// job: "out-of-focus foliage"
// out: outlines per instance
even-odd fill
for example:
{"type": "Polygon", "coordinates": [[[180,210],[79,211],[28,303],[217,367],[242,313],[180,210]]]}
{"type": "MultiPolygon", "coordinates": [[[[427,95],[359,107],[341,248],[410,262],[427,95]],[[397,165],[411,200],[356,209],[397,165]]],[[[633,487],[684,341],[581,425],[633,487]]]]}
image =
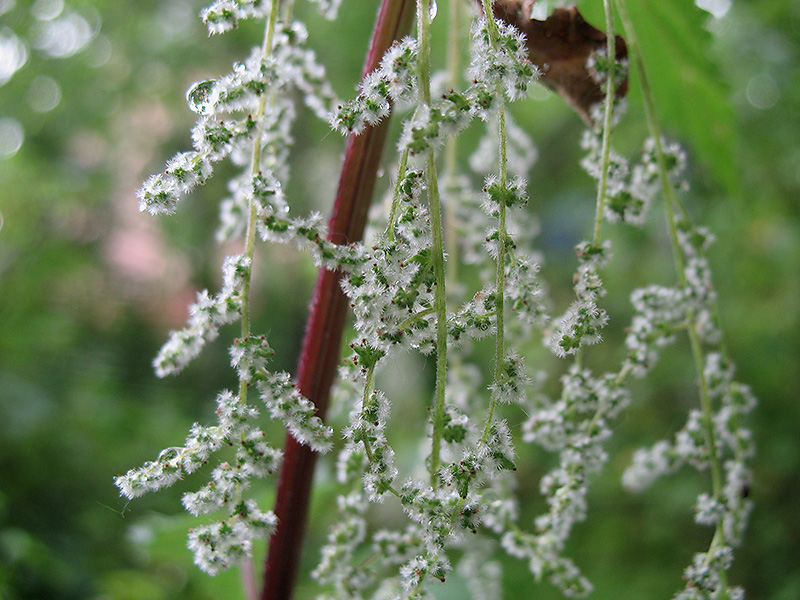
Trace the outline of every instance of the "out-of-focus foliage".
{"type": "MultiPolygon", "coordinates": [[[[82,1],[78,0],[0,0],[0,481],[0,598],[235,598],[242,594],[236,572],[209,579],[192,566],[180,517],[179,489],[125,506],[111,478],[150,457],[153,450],[181,440],[193,420],[210,421],[215,391],[232,383],[223,339],[179,378],[157,381],[149,364],[169,329],[181,326],[195,289],[215,287],[220,254],[213,245],[214,199],[224,192],[214,180],[190,197],[192,215],[158,220],[137,213],[135,190],[176,151],[186,148],[192,116],[182,99],[191,82],[225,73],[262,34],[247,23],[238,34],[208,38],[197,16],[203,0],[82,1]]],[[[759,451],[751,493],[757,505],[733,574],[753,599],[790,600],[800,597],[800,521],[796,517],[800,468],[800,408],[794,394],[800,383],[800,204],[800,6],[787,0],[735,1],[727,16],[697,29],[706,16],[685,0],[632,3],[665,126],[692,152],[693,185],[688,210],[718,235],[712,256],[729,351],[761,401],[754,420],[759,451]]],[[[590,519],[577,530],[571,553],[597,586],[594,598],[669,598],[678,587],[680,570],[707,541],[693,523],[686,498],[694,498],[699,483],[688,476],[667,479],[641,497],[623,493],[618,482],[629,456],[621,453],[590,496],[590,519]]],[[[559,99],[540,89],[514,109],[516,121],[535,135],[541,157],[530,175],[532,208],[541,214],[542,242],[551,257],[544,269],[556,299],[571,294],[572,247],[591,225],[594,185],[578,168],[581,123],[559,99]]],[[[273,272],[257,274],[256,329],[269,331],[279,367],[292,370],[314,273],[308,259],[274,248],[273,272]]],[[[348,97],[356,83],[377,1],[344,2],[339,22],[330,27],[298,0],[296,10],[303,15],[340,95],[348,97]]],[[[668,387],[642,389],[615,446],[632,449],[675,430],[694,395],[689,366],[676,360],[657,367],[668,387]]],[[[301,119],[295,133],[300,151],[289,192],[295,202],[327,211],[343,142],[316,123],[301,119]]],[[[669,251],[642,253],[640,234],[619,230],[615,235],[616,270],[607,274],[611,318],[626,320],[630,272],[671,273],[669,251]]],[[[311,526],[307,570],[332,518],[326,482],[331,465],[322,463],[311,526]]],[[[629,115],[620,130],[620,145],[638,146],[644,131],[635,85],[629,115]]],[[[518,461],[526,484],[519,494],[538,496],[537,481],[547,467],[532,450],[518,461]]],[[[531,584],[526,565],[509,564],[506,595],[531,584]]],[[[580,7],[594,23],[602,23],[600,1],[584,0],[580,7]]],[[[455,580],[442,588],[442,597],[461,598],[466,593],[455,580]]],[[[395,388],[420,392],[430,381],[396,383],[395,388]]],[[[555,598],[555,592],[543,585],[529,596],[555,598]]],[[[441,40],[447,23],[441,15],[433,22],[441,40]]]]}

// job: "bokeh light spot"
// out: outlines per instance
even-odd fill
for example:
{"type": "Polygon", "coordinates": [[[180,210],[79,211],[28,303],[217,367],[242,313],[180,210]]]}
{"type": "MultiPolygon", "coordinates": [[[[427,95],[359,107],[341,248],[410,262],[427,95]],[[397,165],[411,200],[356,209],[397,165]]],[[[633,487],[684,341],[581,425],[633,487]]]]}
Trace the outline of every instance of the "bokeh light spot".
{"type": "Polygon", "coordinates": [[[765,110],[770,108],[776,104],[780,97],[780,91],[773,77],[769,73],[763,72],[752,77],[749,81],[746,88],[746,96],[751,105],[758,109],[765,110]]]}
{"type": "Polygon", "coordinates": [[[20,148],[24,140],[24,130],[22,126],[16,119],[5,117],[0,119],[0,160],[12,157],[20,148]]]}
{"type": "Polygon", "coordinates": [[[0,31],[0,86],[6,83],[14,74],[18,70],[27,62],[28,56],[28,51],[24,43],[8,28],[2,28],[0,31]]]}
{"type": "Polygon", "coordinates": [[[53,78],[43,75],[37,75],[31,82],[27,91],[27,98],[28,104],[34,111],[42,113],[48,112],[54,109],[59,103],[61,99],[61,88],[57,82],[53,78]]]}

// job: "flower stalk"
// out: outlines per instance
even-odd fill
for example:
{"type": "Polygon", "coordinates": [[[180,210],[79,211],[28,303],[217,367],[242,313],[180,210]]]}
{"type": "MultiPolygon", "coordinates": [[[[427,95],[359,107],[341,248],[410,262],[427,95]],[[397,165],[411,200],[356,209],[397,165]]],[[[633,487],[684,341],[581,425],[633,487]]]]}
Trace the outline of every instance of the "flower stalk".
{"type": "Polygon", "coordinates": [[[615,62],[612,57],[616,57],[616,37],[614,31],[614,19],[609,0],[604,0],[604,8],[606,20],[607,58],[610,65],[606,80],[604,107],[603,134],[600,171],[601,175],[598,187],[595,221],[593,235],[593,243],[596,247],[601,242],[602,228],[608,183],[608,173],[610,154],[612,127],[612,118],[615,94],[615,62]]]}
{"type": "MultiPolygon", "coordinates": [[[[433,241],[432,253],[435,284],[434,291],[434,306],[436,314],[436,379],[433,409],[433,428],[431,458],[429,467],[432,485],[436,484],[441,461],[440,454],[445,422],[445,395],[447,364],[447,317],[442,212],[439,194],[436,162],[434,148],[428,149],[426,172],[433,241]]],[[[430,75],[430,0],[417,0],[418,54],[418,83],[420,102],[425,106],[431,105],[430,75]]]]}
{"type": "MultiPolygon", "coordinates": [[[[254,250],[256,238],[257,202],[255,196],[250,196],[248,204],[248,214],[244,254],[249,266],[243,277],[242,292],[241,325],[241,338],[246,339],[250,334],[250,292],[253,269],[254,250]]],[[[250,170],[250,175],[254,177],[260,172],[262,149],[263,120],[268,100],[268,95],[264,93],[260,95],[258,107],[254,119],[256,123],[250,170]]],[[[268,58],[271,53],[273,45],[279,2],[273,2],[267,19],[262,52],[264,59],[268,58]]],[[[248,387],[246,381],[240,381],[239,394],[241,402],[246,404],[248,387]]]]}
{"type": "MultiPolygon", "coordinates": [[[[495,311],[496,326],[495,347],[495,364],[493,385],[497,388],[501,380],[505,359],[505,324],[504,320],[505,296],[505,278],[508,235],[506,221],[506,201],[502,198],[498,205],[498,252],[496,268],[495,311]]],[[[508,183],[507,144],[506,117],[502,91],[498,85],[497,94],[501,102],[498,110],[499,164],[500,188],[506,190],[508,183]]],[[[494,19],[491,0],[483,0],[483,10],[487,23],[490,44],[493,50],[497,50],[498,29],[494,19]]],[[[492,393],[482,439],[485,443],[488,440],[496,406],[496,394],[492,393]]]]}

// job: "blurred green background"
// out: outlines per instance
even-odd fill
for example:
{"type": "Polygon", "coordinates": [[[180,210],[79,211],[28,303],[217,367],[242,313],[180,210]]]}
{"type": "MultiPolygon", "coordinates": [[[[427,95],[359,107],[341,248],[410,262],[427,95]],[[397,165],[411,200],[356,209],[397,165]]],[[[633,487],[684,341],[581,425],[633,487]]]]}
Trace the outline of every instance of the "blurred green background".
{"type": "MultiPolygon", "coordinates": [[[[195,290],[218,286],[222,250],[213,241],[218,199],[225,193],[226,166],[181,206],[176,216],[157,219],[138,213],[135,191],[177,151],[188,149],[193,118],[183,99],[191,82],[224,74],[262,37],[259,24],[246,24],[237,32],[209,39],[198,16],[202,0],[81,1],[77,0],[0,0],[0,599],[93,599],[240,598],[238,573],[210,578],[191,566],[179,496],[192,482],[126,505],[111,478],[155,456],[163,447],[181,443],[192,421],[213,421],[213,398],[220,389],[235,385],[223,335],[180,377],[158,381],[149,364],[171,328],[181,327],[195,290]]],[[[685,197],[691,215],[718,234],[712,257],[726,339],[740,379],[750,384],[761,401],[752,423],[758,445],[752,494],[757,506],[731,576],[754,600],[800,599],[800,327],[800,4],[791,0],[734,1],[727,15],[714,22],[688,0],[631,2],[667,132],[689,149],[692,190],[685,197]]],[[[589,520],[577,528],[570,551],[597,587],[595,598],[669,598],[681,586],[681,570],[708,544],[709,532],[693,525],[690,507],[705,481],[689,472],[668,478],[640,497],[621,491],[618,478],[637,444],[648,444],[678,429],[695,398],[684,343],[654,371],[655,386],[635,388],[637,400],[612,443],[612,464],[592,489],[589,520]]],[[[541,157],[529,175],[532,210],[539,212],[546,275],[559,310],[569,301],[574,244],[590,232],[594,193],[591,180],[579,169],[581,122],[558,97],[536,88],[529,99],[512,107],[515,118],[533,136],[541,157]]],[[[293,370],[314,273],[308,259],[284,248],[268,248],[259,255],[254,330],[268,333],[278,368],[293,370]]],[[[304,0],[296,5],[341,97],[353,94],[378,0],[346,0],[336,25],[322,21],[304,0]]],[[[609,226],[617,254],[607,274],[609,311],[617,324],[628,320],[627,296],[635,284],[670,279],[672,267],[658,208],[643,232],[609,226]]],[[[295,127],[297,146],[290,197],[298,211],[329,208],[344,140],[304,113],[295,127]]],[[[304,570],[314,563],[331,515],[330,463],[323,461],[304,570]]],[[[505,598],[557,598],[549,585],[534,586],[524,564],[507,560],[505,598]]],[[[638,149],[645,134],[636,82],[616,144],[624,153],[638,149]]],[[[537,482],[547,466],[547,458],[527,449],[522,455],[520,495],[540,511],[537,482]]],[[[430,384],[428,366],[420,360],[421,381],[408,381],[409,364],[389,369],[387,384],[418,394],[430,384]]],[[[601,1],[585,0],[579,5],[590,22],[602,23],[601,1]]],[[[455,579],[438,590],[442,598],[468,597],[455,579]]],[[[434,24],[440,42],[445,36],[447,4],[442,0],[434,24]]],[[[465,157],[480,131],[466,132],[465,157]]],[[[311,594],[304,574],[298,598],[311,594]]],[[[439,44],[435,60],[442,64],[445,49],[439,44]]],[[[608,347],[622,338],[619,325],[608,347]]],[[[705,2],[720,9],[730,2],[705,2]]]]}

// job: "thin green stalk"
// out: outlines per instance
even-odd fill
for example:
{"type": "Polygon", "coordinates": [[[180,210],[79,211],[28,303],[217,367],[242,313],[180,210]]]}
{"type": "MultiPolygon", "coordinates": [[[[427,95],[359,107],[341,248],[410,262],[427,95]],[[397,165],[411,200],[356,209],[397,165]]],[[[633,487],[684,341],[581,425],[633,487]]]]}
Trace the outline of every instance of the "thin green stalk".
{"type": "Polygon", "coordinates": [[[602,228],[608,181],[608,173],[612,124],[612,119],[615,91],[615,72],[616,68],[615,59],[616,54],[615,43],[614,22],[609,0],[604,0],[604,8],[606,21],[607,50],[609,69],[607,76],[604,106],[604,114],[601,165],[601,174],[598,191],[593,237],[593,245],[599,245],[601,238],[602,228]]]}
{"type": "Polygon", "coordinates": [[[406,148],[401,155],[398,167],[394,191],[387,225],[385,234],[389,240],[394,240],[395,236],[395,223],[397,210],[399,202],[400,187],[403,179],[406,175],[409,150],[406,148]]]}
{"type": "MultiPolygon", "coordinates": [[[[685,261],[678,239],[678,227],[675,211],[676,206],[684,219],[688,217],[673,188],[669,180],[659,124],[652,92],[646,72],[638,40],[624,0],[616,1],[634,59],[640,80],[649,130],[655,141],[655,147],[663,194],[666,201],[667,217],[672,249],[675,258],[679,281],[682,286],[686,286],[685,261]]],[[[703,354],[696,325],[692,320],[687,328],[698,375],[701,395],[701,407],[704,414],[706,443],[711,451],[712,489],[716,497],[720,497],[722,490],[722,471],[716,451],[716,437],[713,429],[711,401],[709,397],[703,362],[703,354]]],[[[713,310],[716,317],[716,303],[713,310]]]]}
{"type": "MultiPolygon", "coordinates": [[[[366,375],[366,380],[362,397],[362,411],[367,404],[369,397],[372,392],[374,385],[376,363],[374,362],[369,365],[366,375]]],[[[374,463],[374,459],[368,439],[364,438],[363,443],[366,455],[370,463],[374,463]]]]}
{"type": "Polygon", "coordinates": [[[461,37],[462,5],[460,1],[457,0],[449,3],[449,25],[447,55],[447,71],[451,88],[455,89],[460,81],[461,71],[461,51],[460,47],[461,37]]]}
{"type": "Polygon", "coordinates": [[[405,329],[416,322],[423,320],[427,316],[436,312],[436,306],[419,311],[406,319],[397,326],[397,330],[401,331],[405,329]]]}
{"type": "Polygon", "coordinates": [[[493,17],[493,13],[492,6],[493,0],[481,0],[484,14],[487,22],[487,27],[489,34],[491,46],[496,49],[497,39],[499,34],[496,23],[493,17]]]}
{"type": "Polygon", "coordinates": [[[294,4],[294,0],[284,0],[283,5],[284,3],[284,13],[283,20],[287,23],[291,22],[293,12],[294,4]]]}
{"type": "MultiPolygon", "coordinates": [[[[458,257],[458,237],[457,232],[458,224],[455,207],[455,202],[445,202],[445,245],[447,254],[449,258],[446,265],[447,269],[447,278],[452,282],[458,281],[459,262],[458,257]]],[[[451,170],[450,160],[455,161],[457,146],[456,138],[450,138],[445,149],[445,198],[456,202],[461,200],[453,195],[458,189],[455,171],[451,170]]]]}
{"type": "Polygon", "coordinates": [[[428,160],[428,191],[431,215],[431,222],[433,233],[433,254],[435,283],[434,298],[434,307],[437,315],[436,348],[437,354],[436,385],[433,420],[432,456],[430,468],[432,483],[436,482],[440,461],[441,441],[443,437],[445,421],[445,401],[447,350],[447,325],[446,294],[441,209],[439,197],[434,153],[430,150],[428,160]]]}
{"type": "Polygon", "coordinates": [[[420,99],[424,105],[430,105],[431,101],[430,78],[430,0],[417,0],[417,28],[418,50],[418,83],[420,99]]]}
{"type": "MultiPolygon", "coordinates": [[[[494,382],[497,386],[501,379],[505,353],[504,325],[505,277],[505,270],[507,255],[507,240],[506,209],[505,201],[502,197],[499,202],[498,233],[498,251],[496,275],[495,305],[496,321],[495,358],[494,382]]],[[[503,92],[498,87],[497,92],[501,103],[498,116],[499,142],[499,166],[500,184],[504,190],[507,186],[508,175],[507,170],[507,135],[505,114],[503,102],[503,92]]],[[[496,50],[498,33],[491,6],[491,0],[483,0],[483,7],[492,48],[496,50]]],[[[496,399],[493,393],[489,402],[489,407],[482,440],[486,441],[490,432],[496,406],[496,399]]]]}
{"type": "MultiPolygon", "coordinates": [[[[252,196],[249,201],[248,223],[245,244],[245,256],[249,259],[250,265],[243,282],[241,328],[241,337],[245,338],[250,335],[250,287],[252,276],[252,267],[254,254],[257,204],[252,196]]],[[[251,163],[251,176],[255,177],[260,171],[261,152],[261,141],[263,130],[263,119],[267,102],[266,94],[261,95],[255,117],[256,126],[251,163]]],[[[267,23],[262,51],[263,57],[268,57],[272,49],[279,2],[273,1],[267,23]]],[[[243,381],[240,385],[240,397],[243,402],[246,397],[246,385],[243,381]]]]}
{"type": "MultiPolygon", "coordinates": [[[[432,148],[428,151],[427,170],[427,179],[433,241],[433,262],[435,283],[434,294],[434,306],[437,316],[436,339],[436,353],[437,357],[435,394],[433,410],[433,427],[430,472],[432,485],[436,485],[438,472],[441,462],[440,454],[445,422],[445,401],[447,350],[447,319],[443,232],[435,156],[432,148]]],[[[429,106],[431,102],[430,79],[430,0],[417,0],[418,68],[417,72],[420,101],[429,106]]]]}
{"type": "MultiPolygon", "coordinates": [[[[362,397],[362,409],[366,405],[374,387],[376,362],[369,365],[366,375],[366,381],[362,397]]],[[[371,445],[368,439],[365,436],[362,440],[366,456],[368,460],[371,464],[375,462],[374,456],[371,445]]],[[[386,489],[395,496],[399,498],[402,497],[400,493],[393,485],[388,485],[386,489]]]]}
{"type": "MultiPolygon", "coordinates": [[[[504,107],[501,105],[499,112],[499,167],[501,184],[502,188],[506,188],[508,176],[507,171],[507,133],[504,107]]],[[[500,205],[501,219],[505,231],[505,203],[501,202],[500,205]]]]}
{"type": "MultiPolygon", "coordinates": [[[[650,132],[656,142],[656,154],[664,196],[666,200],[667,218],[673,253],[675,257],[680,285],[684,287],[687,283],[685,271],[685,260],[679,244],[677,231],[678,227],[674,208],[678,203],[675,191],[669,180],[658,121],[655,110],[652,92],[648,82],[640,49],[624,0],[616,0],[626,31],[630,47],[635,59],[640,79],[650,132]]],[[[692,320],[687,327],[699,381],[702,408],[704,415],[707,442],[711,455],[713,492],[718,496],[722,490],[722,480],[719,458],[716,454],[716,446],[712,420],[712,409],[703,364],[703,353],[695,324],[692,320]]]]}
{"type": "MultiPolygon", "coordinates": [[[[447,55],[447,69],[450,87],[454,89],[458,86],[461,75],[461,49],[460,45],[462,30],[461,24],[462,16],[462,5],[460,1],[449,2],[449,25],[447,55]]],[[[450,259],[447,264],[447,275],[450,281],[457,281],[458,275],[458,264],[457,255],[458,247],[455,205],[446,205],[445,209],[446,231],[446,248],[450,259]]],[[[448,138],[445,150],[445,163],[444,174],[446,197],[453,200],[453,193],[457,188],[457,171],[458,137],[452,136],[448,138]]]]}
{"type": "Polygon", "coordinates": [[[688,332],[696,369],[699,381],[701,406],[703,413],[705,440],[710,452],[712,484],[712,489],[716,498],[721,498],[723,490],[722,471],[717,450],[716,436],[714,431],[713,412],[704,366],[704,356],[696,326],[692,323],[688,328],[688,332]]]}
{"type": "MultiPolygon", "coordinates": [[[[505,273],[506,256],[507,252],[506,245],[507,232],[506,221],[506,208],[504,199],[500,200],[499,207],[498,240],[498,256],[497,260],[495,300],[496,323],[494,384],[498,384],[501,378],[505,354],[504,325],[505,273]]],[[[502,105],[499,114],[500,146],[499,145],[501,186],[505,189],[507,181],[506,127],[504,111],[502,105]]],[[[488,437],[496,406],[496,399],[493,393],[491,398],[483,436],[485,442],[488,437]]]]}
{"type": "Polygon", "coordinates": [[[661,174],[662,191],[665,201],[670,239],[679,279],[683,286],[686,282],[684,269],[685,263],[678,240],[675,207],[679,203],[673,187],[669,182],[658,120],[655,108],[654,98],[633,24],[630,18],[625,0],[615,0],[618,12],[624,28],[630,53],[633,57],[637,72],[639,76],[648,128],[655,141],[657,160],[661,174]]]}
{"type": "MultiPolygon", "coordinates": [[[[252,196],[249,201],[248,221],[245,242],[245,255],[250,263],[243,279],[241,321],[241,338],[247,338],[250,334],[250,295],[256,232],[257,204],[252,196]]],[[[261,152],[261,141],[263,129],[263,117],[266,109],[267,97],[265,93],[259,98],[259,103],[255,116],[256,127],[251,162],[251,177],[255,177],[260,170],[261,152]]],[[[267,21],[262,52],[263,56],[267,57],[271,52],[274,39],[275,24],[277,20],[277,11],[279,2],[274,1],[267,21]]],[[[246,562],[241,574],[243,581],[246,597],[250,600],[257,598],[254,570],[252,560],[246,562]]],[[[240,380],[239,389],[239,398],[241,403],[245,404],[247,399],[248,385],[244,380],[240,380]]]]}

